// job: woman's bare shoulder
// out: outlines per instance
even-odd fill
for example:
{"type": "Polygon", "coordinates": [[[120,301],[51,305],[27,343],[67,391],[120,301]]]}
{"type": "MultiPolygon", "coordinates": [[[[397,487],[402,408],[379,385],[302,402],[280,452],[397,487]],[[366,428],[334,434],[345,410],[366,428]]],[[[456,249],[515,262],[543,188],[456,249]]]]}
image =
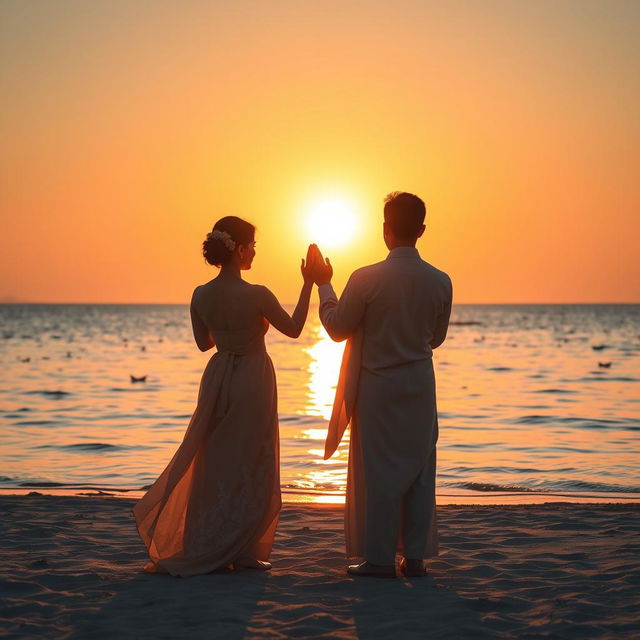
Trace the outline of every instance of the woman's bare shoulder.
{"type": "Polygon", "coordinates": [[[254,298],[258,301],[262,303],[268,303],[278,299],[276,297],[274,294],[267,286],[259,284],[251,285],[254,298]]]}
{"type": "Polygon", "coordinates": [[[264,285],[258,284],[252,284],[248,286],[250,286],[254,294],[260,296],[270,292],[268,288],[264,285]]]}
{"type": "Polygon", "coordinates": [[[238,296],[254,298],[259,298],[263,296],[264,292],[268,290],[260,285],[255,285],[242,280],[234,280],[215,278],[194,288],[192,300],[197,301],[210,301],[214,298],[229,296],[238,296]]]}

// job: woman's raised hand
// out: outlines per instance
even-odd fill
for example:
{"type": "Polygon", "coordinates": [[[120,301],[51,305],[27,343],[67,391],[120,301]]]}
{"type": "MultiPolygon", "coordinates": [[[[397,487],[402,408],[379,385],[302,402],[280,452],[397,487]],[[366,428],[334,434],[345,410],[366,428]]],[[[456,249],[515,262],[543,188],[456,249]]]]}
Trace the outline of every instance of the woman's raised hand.
{"type": "Polygon", "coordinates": [[[305,284],[311,284],[314,282],[315,270],[316,272],[317,257],[319,253],[319,250],[315,244],[311,244],[308,248],[306,259],[301,259],[301,271],[305,284]]]}
{"type": "Polygon", "coordinates": [[[317,245],[312,245],[314,252],[314,273],[313,278],[315,283],[319,286],[323,284],[330,283],[333,275],[333,269],[329,259],[325,259],[317,245]]]}

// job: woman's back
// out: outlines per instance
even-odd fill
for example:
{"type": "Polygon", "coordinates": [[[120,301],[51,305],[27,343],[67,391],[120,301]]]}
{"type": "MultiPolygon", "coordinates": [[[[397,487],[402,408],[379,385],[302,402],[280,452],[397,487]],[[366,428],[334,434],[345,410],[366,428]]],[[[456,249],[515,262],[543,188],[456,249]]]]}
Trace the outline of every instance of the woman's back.
{"type": "Polygon", "coordinates": [[[227,351],[242,352],[247,350],[264,349],[264,338],[268,324],[264,318],[260,302],[261,287],[249,284],[239,279],[219,277],[195,289],[191,307],[208,330],[215,343],[218,351],[227,351]]]}
{"type": "Polygon", "coordinates": [[[194,292],[193,303],[196,310],[201,319],[213,334],[218,331],[250,329],[260,326],[262,317],[257,292],[258,287],[236,278],[218,276],[218,277],[196,288],[194,292]]]}

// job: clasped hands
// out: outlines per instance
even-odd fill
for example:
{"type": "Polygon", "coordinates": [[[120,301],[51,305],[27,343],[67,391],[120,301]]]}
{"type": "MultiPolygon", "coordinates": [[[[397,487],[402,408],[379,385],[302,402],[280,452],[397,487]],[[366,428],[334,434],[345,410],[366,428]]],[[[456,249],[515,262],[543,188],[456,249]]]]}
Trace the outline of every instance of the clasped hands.
{"type": "Polygon", "coordinates": [[[329,258],[324,259],[321,252],[316,244],[310,244],[308,248],[307,257],[301,261],[301,271],[305,284],[310,284],[314,283],[319,286],[330,283],[333,273],[333,269],[331,264],[329,258]]]}

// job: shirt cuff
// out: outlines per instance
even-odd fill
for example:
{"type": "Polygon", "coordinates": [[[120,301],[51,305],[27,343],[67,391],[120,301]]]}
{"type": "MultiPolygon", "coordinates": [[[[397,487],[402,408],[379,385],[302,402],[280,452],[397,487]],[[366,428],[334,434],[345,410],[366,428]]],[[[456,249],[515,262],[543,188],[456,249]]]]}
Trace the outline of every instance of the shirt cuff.
{"type": "Polygon", "coordinates": [[[320,301],[323,302],[330,299],[336,299],[336,295],[331,284],[327,283],[319,286],[318,289],[320,301]]]}

